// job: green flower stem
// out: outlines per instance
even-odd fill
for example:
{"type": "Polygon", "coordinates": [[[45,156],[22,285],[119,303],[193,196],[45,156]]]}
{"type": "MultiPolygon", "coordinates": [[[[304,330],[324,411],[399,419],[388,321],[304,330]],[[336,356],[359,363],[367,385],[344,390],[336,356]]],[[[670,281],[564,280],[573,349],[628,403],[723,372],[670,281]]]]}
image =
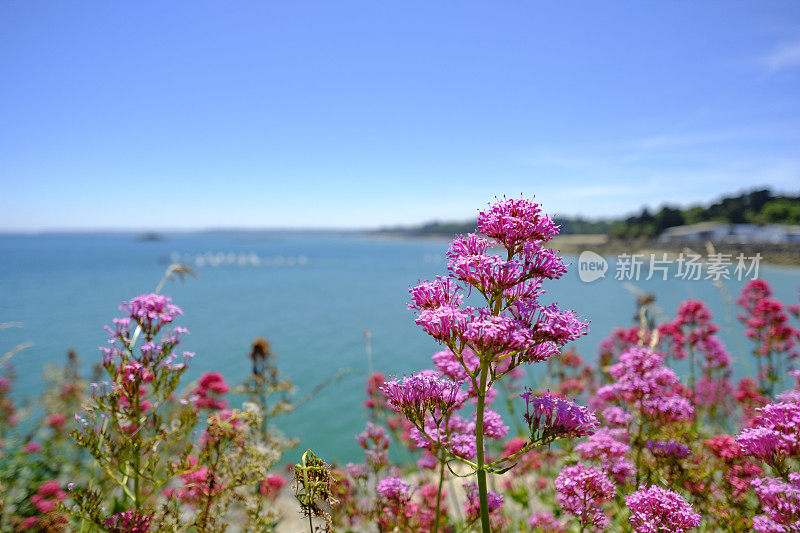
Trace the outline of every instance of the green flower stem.
{"type": "MultiPolygon", "coordinates": [[[[141,509],[141,497],[140,476],[141,464],[140,466],[141,456],[141,449],[139,445],[139,438],[136,438],[134,445],[135,446],[134,453],[133,477],[134,485],[134,504],[137,511],[141,509]]],[[[137,433],[140,428],[139,424],[142,424],[141,417],[140,394],[139,385],[137,384],[134,391],[134,419],[136,420],[137,428],[137,433]]]]}
{"type": "Polygon", "coordinates": [[[491,528],[489,518],[487,489],[486,470],[484,462],[484,437],[483,433],[485,402],[485,391],[489,367],[488,361],[482,361],[481,365],[480,384],[477,394],[476,431],[477,463],[477,475],[480,504],[481,522],[483,533],[491,533],[491,528]]]}
{"type": "Polygon", "coordinates": [[[439,464],[440,469],[436,503],[435,520],[433,533],[438,533],[440,518],[440,507],[442,491],[445,474],[445,462],[443,457],[439,458],[440,466],[439,464]]]}

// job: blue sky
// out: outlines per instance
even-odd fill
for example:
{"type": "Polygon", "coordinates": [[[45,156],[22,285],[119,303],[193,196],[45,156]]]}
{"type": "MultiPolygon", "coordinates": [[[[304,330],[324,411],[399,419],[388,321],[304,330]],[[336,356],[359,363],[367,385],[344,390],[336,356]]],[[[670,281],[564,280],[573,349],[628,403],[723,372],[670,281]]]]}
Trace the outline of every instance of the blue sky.
{"type": "Polygon", "coordinates": [[[276,2],[258,1],[82,2],[2,0],[0,12],[0,230],[246,227],[362,227],[470,217],[496,195],[535,195],[549,212],[593,216],[616,215],[665,202],[688,203],[759,185],[790,191],[800,190],[800,2],[276,2]]]}

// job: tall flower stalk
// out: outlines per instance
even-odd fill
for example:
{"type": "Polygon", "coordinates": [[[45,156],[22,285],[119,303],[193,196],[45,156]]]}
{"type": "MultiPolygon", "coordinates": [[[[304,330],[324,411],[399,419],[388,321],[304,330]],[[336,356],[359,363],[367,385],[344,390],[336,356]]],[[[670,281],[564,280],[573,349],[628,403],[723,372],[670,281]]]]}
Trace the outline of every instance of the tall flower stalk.
{"type": "Polygon", "coordinates": [[[789,323],[789,316],[782,302],[772,297],[773,293],[769,283],[760,279],[754,279],[747,284],[736,302],[744,310],[736,316],[746,327],[745,335],[755,343],[753,353],[758,363],[759,393],[769,396],[774,395],[792,367],[792,361],[800,356],[797,350],[798,342],[800,342],[800,331],[789,323]]]}
{"type": "Polygon", "coordinates": [[[167,427],[164,418],[165,407],[176,390],[180,379],[194,354],[190,352],[176,353],[176,348],[187,331],[183,328],[166,329],[182,311],[167,297],[156,294],[140,295],[119,307],[127,316],[114,320],[113,326],[105,328],[109,334],[108,345],[101,348],[104,368],[110,377],[109,381],[94,384],[93,398],[80,415],[76,415],[81,429],[72,432],[74,440],[89,451],[108,478],[120,488],[135,510],[141,510],[148,498],[165,484],[171,476],[156,477],[150,474],[165,462],[163,454],[164,442],[178,443],[190,433],[197,421],[195,413],[188,408],[181,410],[175,423],[167,427]],[[141,343],[135,340],[141,332],[141,343]]]}
{"type": "MultiPolygon", "coordinates": [[[[166,296],[153,293],[138,296],[119,306],[125,315],[106,328],[110,339],[102,349],[104,369],[110,379],[93,384],[93,394],[76,417],[79,427],[70,434],[78,445],[87,450],[102,474],[92,472],[89,487],[81,483],[70,483],[67,488],[73,505],[60,507],[81,521],[81,530],[122,531],[221,531],[231,506],[247,513],[248,525],[257,530],[274,521],[273,515],[261,509],[262,496],[252,488],[267,478],[269,469],[280,456],[279,444],[264,441],[260,434],[261,414],[257,406],[248,403],[244,410],[226,409],[228,402],[220,397],[229,390],[220,373],[207,372],[189,397],[181,398],[176,391],[194,353],[177,351],[187,330],[171,325],[183,312],[166,296]],[[201,413],[206,415],[204,429],[196,440],[192,435],[199,426],[201,413]],[[107,505],[108,498],[113,498],[113,505],[107,505]],[[108,511],[122,511],[109,516],[108,511]]],[[[43,495],[43,499],[61,499],[51,483],[43,495]]],[[[56,425],[63,424],[63,419],[54,419],[56,425]]]]}
{"type": "MultiPolygon", "coordinates": [[[[558,234],[558,228],[534,201],[522,198],[500,200],[478,216],[477,233],[456,237],[447,253],[449,275],[421,283],[410,290],[412,301],[409,307],[417,312],[416,322],[427,333],[446,347],[463,370],[464,380],[425,371],[410,378],[388,381],[382,389],[389,400],[389,406],[405,415],[431,444],[442,451],[447,460],[459,461],[469,466],[477,477],[481,524],[484,532],[491,531],[486,474],[503,472],[512,467],[515,459],[533,448],[563,437],[580,436],[588,433],[566,434],[542,427],[532,428],[530,438],[520,451],[490,463],[486,463],[485,436],[491,429],[487,423],[487,405],[495,393],[492,387],[500,379],[524,364],[546,361],[566,344],[587,332],[587,324],[579,320],[573,311],[560,309],[556,304],[546,305],[540,302],[543,279],[559,279],[567,270],[558,254],[542,245],[558,234]],[[475,403],[475,461],[467,458],[442,436],[441,426],[452,412],[462,407],[467,396],[473,396],[475,403]],[[483,298],[481,307],[468,306],[464,301],[474,293],[483,298]],[[470,389],[468,394],[460,390],[464,382],[470,389]]],[[[561,409],[558,417],[580,416],[588,429],[597,424],[592,415],[580,410],[561,409]]],[[[560,423],[572,424],[558,418],[560,423]]]]}

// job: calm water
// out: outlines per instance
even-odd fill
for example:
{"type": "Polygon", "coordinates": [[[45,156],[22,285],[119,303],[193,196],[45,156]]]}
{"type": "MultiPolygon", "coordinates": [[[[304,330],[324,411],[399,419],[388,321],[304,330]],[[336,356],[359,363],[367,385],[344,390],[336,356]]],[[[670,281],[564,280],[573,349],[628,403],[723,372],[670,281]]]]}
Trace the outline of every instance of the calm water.
{"type": "MultiPolygon", "coordinates": [[[[163,275],[169,255],[190,256],[225,253],[221,266],[198,266],[199,279],[168,283],[164,290],[185,311],[178,323],[190,329],[185,348],[198,352],[188,377],[192,380],[206,370],[222,371],[230,383],[237,383],[249,373],[248,351],[253,337],[262,336],[270,339],[282,370],[299,388],[298,397],[342,367],[355,370],[324,390],[279,425],[289,435],[300,437],[302,449],[311,447],[328,460],[350,461],[361,457],[353,436],[363,428],[365,416],[361,405],[367,366],[364,347],[364,329],[372,331],[374,367],[388,374],[411,372],[430,366],[430,356],[438,346],[414,326],[412,313],[406,309],[409,287],[419,279],[427,279],[444,272],[446,241],[380,240],[350,236],[277,235],[273,236],[232,236],[173,235],[156,242],[136,242],[131,235],[40,235],[32,236],[0,236],[0,322],[22,322],[25,327],[0,331],[0,355],[24,340],[35,344],[12,359],[18,375],[17,394],[35,397],[41,390],[41,368],[48,362],[61,361],[69,348],[77,350],[85,366],[98,360],[97,347],[106,341],[103,327],[119,314],[118,303],[140,293],[152,291],[163,275]],[[269,264],[238,266],[240,254],[253,254],[269,264]],[[234,265],[224,265],[228,254],[235,254],[234,265]]],[[[590,334],[577,344],[583,356],[594,357],[597,344],[616,325],[630,325],[635,310],[633,292],[613,277],[613,262],[607,279],[582,284],[573,267],[563,280],[549,283],[547,299],[572,308],[591,321],[590,334]]],[[[749,372],[748,345],[735,318],[736,310],[726,292],[735,297],[744,282],[727,281],[723,292],[708,282],[670,279],[633,282],[638,289],[655,293],[665,316],[672,316],[679,302],[689,297],[703,299],[711,306],[740,375],[749,372]]],[[[777,298],[797,304],[800,269],[762,265],[761,276],[773,284],[777,298]]],[[[535,380],[536,369],[528,373],[535,380]]]]}

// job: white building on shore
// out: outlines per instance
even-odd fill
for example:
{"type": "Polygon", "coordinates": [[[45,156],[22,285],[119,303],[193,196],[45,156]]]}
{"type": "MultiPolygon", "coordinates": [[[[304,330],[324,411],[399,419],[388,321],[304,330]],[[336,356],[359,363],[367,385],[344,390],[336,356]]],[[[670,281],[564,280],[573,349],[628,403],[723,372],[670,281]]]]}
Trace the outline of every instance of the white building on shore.
{"type": "Polygon", "coordinates": [[[704,222],[696,224],[673,227],[665,230],[659,237],[659,242],[667,243],[676,242],[702,242],[706,241],[732,243],[800,243],[800,226],[784,225],[731,224],[715,222],[704,222]]]}

